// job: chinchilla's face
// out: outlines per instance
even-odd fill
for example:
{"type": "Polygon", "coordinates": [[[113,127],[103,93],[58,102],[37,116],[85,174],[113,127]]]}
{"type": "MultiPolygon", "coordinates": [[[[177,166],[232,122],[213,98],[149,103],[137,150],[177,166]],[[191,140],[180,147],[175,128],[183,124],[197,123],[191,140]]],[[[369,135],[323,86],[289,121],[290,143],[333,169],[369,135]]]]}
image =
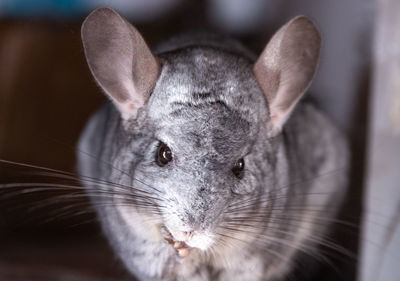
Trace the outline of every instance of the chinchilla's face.
{"type": "MultiPolygon", "coordinates": [[[[130,140],[124,144],[130,149],[117,148],[122,154],[131,153],[142,157],[131,157],[132,163],[127,162],[121,169],[126,170],[133,166],[130,179],[126,174],[124,184],[131,184],[152,194],[159,199],[152,203],[159,205],[160,213],[154,215],[159,226],[165,226],[175,240],[184,241],[187,245],[205,250],[212,244],[222,230],[218,228],[226,214],[227,206],[233,203],[236,198],[249,194],[258,188],[257,169],[253,150],[260,130],[261,120],[267,116],[265,99],[252,73],[251,62],[244,58],[208,48],[191,48],[158,56],[162,65],[160,76],[147,103],[139,113],[136,122],[126,122],[124,129],[130,140]]],[[[123,159],[124,155],[116,155],[115,159],[123,159]]],[[[141,212],[146,212],[146,208],[142,208],[141,212]]]]}
{"type": "MultiPolygon", "coordinates": [[[[218,237],[231,235],[226,223],[229,214],[231,226],[246,225],[237,221],[244,209],[257,208],[255,202],[267,188],[268,173],[274,173],[270,158],[274,153],[270,139],[278,135],[296,104],[308,87],[314,74],[318,59],[320,40],[319,34],[310,20],[304,17],[296,17],[280,29],[273,37],[255,63],[232,51],[223,51],[217,47],[185,47],[154,56],[137,30],[112,9],[100,8],[87,17],[82,27],[82,36],[85,53],[92,74],[105,93],[110,97],[119,113],[122,125],[111,143],[107,143],[105,149],[112,152],[111,164],[118,169],[112,170],[108,180],[131,188],[137,194],[133,201],[116,204],[116,208],[125,222],[117,224],[112,220],[115,237],[121,240],[124,226],[151,237],[160,236],[161,229],[165,229],[176,241],[184,241],[188,246],[206,249],[215,243],[218,237]],[[232,208],[241,197],[241,203],[232,208]],[[250,197],[247,202],[243,197],[250,197]]],[[[125,194],[116,199],[123,200],[125,194]]]]}

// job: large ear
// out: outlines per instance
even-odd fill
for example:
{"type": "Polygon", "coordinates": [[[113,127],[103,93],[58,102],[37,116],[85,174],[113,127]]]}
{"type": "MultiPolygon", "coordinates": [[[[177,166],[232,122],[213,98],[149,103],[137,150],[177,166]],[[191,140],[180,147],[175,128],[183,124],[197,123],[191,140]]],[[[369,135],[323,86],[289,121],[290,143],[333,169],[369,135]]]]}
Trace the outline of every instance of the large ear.
{"type": "Polygon", "coordinates": [[[297,16],[281,28],[272,38],[265,48],[254,66],[253,70],[257,80],[266,97],[269,105],[270,115],[269,125],[271,129],[271,136],[278,134],[296,104],[308,88],[315,72],[319,56],[320,46],[320,36],[318,31],[310,19],[304,16],[297,16]]]}
{"type": "Polygon", "coordinates": [[[98,8],[89,15],[83,23],[81,31],[83,44],[87,61],[90,69],[96,81],[113,101],[121,113],[123,119],[135,118],[138,109],[145,104],[156,82],[160,72],[160,67],[158,61],[152,54],[139,32],[129,23],[116,12],[109,8],[98,8]]]}

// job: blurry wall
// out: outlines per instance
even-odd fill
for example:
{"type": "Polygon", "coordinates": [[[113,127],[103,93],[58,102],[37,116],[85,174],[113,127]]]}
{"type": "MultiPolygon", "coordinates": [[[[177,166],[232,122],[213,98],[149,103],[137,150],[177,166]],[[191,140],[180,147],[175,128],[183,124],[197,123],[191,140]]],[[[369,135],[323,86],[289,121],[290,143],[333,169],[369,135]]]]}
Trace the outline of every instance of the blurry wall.
{"type": "Polygon", "coordinates": [[[366,179],[365,206],[363,231],[361,239],[362,249],[360,276],[362,281],[383,281],[398,280],[400,276],[400,182],[400,55],[400,20],[398,11],[400,11],[400,1],[394,0],[380,0],[377,12],[377,19],[375,23],[373,63],[373,84],[371,94],[368,137],[369,143],[366,179]]]}
{"type": "Polygon", "coordinates": [[[81,47],[79,29],[79,25],[50,25],[43,23],[1,22],[0,32],[0,158],[40,165],[50,166],[56,169],[73,170],[74,148],[75,141],[89,114],[99,103],[102,97],[88,72],[81,47]]]}

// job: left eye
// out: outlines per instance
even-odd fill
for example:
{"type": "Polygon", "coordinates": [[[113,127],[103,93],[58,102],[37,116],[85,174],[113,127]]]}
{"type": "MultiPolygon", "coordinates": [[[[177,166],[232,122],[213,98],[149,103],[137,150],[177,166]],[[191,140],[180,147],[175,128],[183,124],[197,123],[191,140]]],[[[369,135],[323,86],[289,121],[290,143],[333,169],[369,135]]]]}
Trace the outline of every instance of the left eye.
{"type": "Polygon", "coordinates": [[[240,160],[235,163],[232,169],[233,174],[238,178],[240,179],[243,178],[243,174],[245,165],[244,160],[242,157],[240,160]]]}
{"type": "Polygon", "coordinates": [[[171,150],[170,149],[166,144],[161,142],[158,148],[156,156],[156,161],[158,165],[162,167],[169,163],[173,159],[171,150]]]}

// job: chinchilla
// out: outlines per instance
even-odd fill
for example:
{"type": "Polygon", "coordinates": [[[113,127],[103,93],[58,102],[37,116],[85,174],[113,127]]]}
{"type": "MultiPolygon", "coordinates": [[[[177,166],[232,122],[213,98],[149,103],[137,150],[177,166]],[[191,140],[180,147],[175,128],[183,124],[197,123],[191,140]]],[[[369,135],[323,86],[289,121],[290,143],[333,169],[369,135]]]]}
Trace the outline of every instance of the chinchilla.
{"type": "Polygon", "coordinates": [[[99,8],[88,16],[82,25],[82,40],[89,67],[96,81],[111,101],[91,117],[80,139],[78,159],[79,174],[99,180],[99,184],[84,182],[105,234],[115,252],[130,272],[139,280],[283,280],[292,272],[301,253],[316,254],[336,214],[346,191],[348,155],[345,138],[326,116],[313,105],[299,100],[307,90],[316,70],[320,48],[320,35],[311,20],[304,16],[295,17],[277,31],[258,58],[236,41],[206,34],[179,37],[164,44],[153,54],[138,31],[115,11],[108,8],[99,8]]]}

